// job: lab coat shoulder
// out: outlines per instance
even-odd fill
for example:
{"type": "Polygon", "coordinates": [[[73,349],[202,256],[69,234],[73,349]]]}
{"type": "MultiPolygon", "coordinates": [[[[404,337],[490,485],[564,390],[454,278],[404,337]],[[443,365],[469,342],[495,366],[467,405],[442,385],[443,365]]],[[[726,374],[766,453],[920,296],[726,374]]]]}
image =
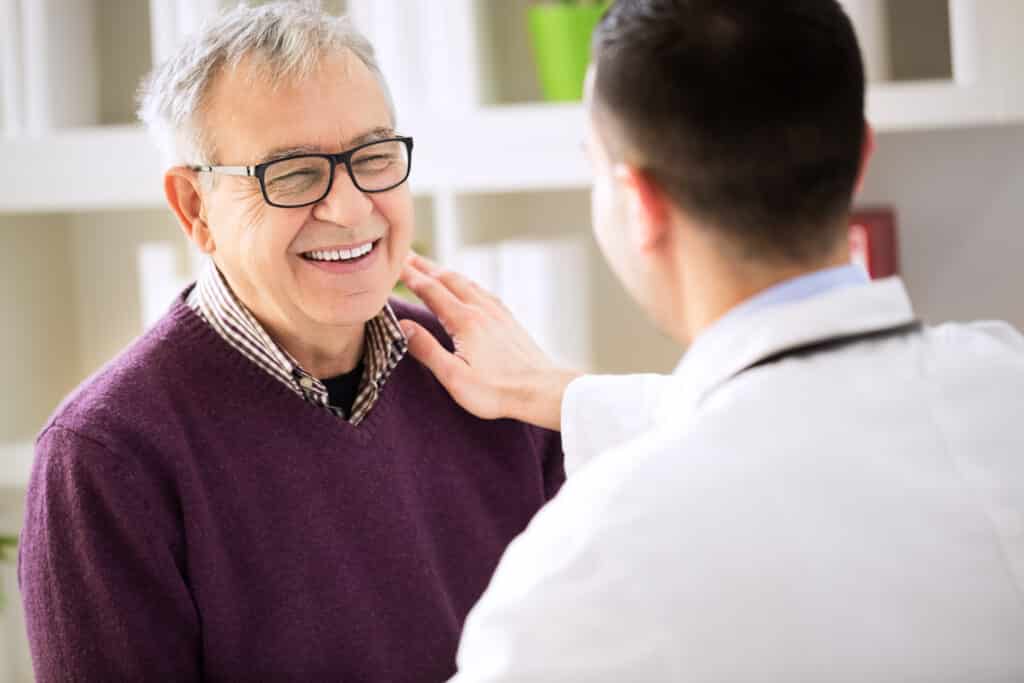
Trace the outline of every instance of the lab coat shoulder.
{"type": "Polygon", "coordinates": [[[536,515],[527,530],[510,544],[488,589],[488,600],[481,601],[469,614],[460,645],[456,682],[609,681],[635,680],[636,671],[658,669],[666,679],[672,678],[669,635],[644,629],[622,630],[623,623],[641,623],[663,600],[632,572],[635,563],[623,560],[625,554],[652,555],[660,550],[644,500],[649,500],[650,488],[634,486],[637,472],[666,448],[652,432],[605,453],[569,478],[560,493],[536,515]]]}
{"type": "MultiPolygon", "coordinates": [[[[718,573],[734,554],[728,532],[723,535],[723,522],[733,516],[742,468],[724,473],[710,445],[717,438],[708,427],[695,432],[682,425],[660,426],[601,455],[568,479],[560,494],[535,517],[527,531],[511,543],[488,590],[488,600],[481,601],[468,616],[460,648],[458,681],[480,682],[682,680],[680,648],[704,647],[700,633],[719,632],[707,625],[718,608],[731,609],[728,599],[714,606],[716,594],[723,599],[718,573]],[[690,605],[702,613],[701,620],[680,621],[678,611],[690,605]],[[703,562],[694,562],[692,553],[703,554],[703,562]]],[[[700,671],[702,658],[689,658],[687,676],[700,671]]],[[[712,676],[722,674],[720,662],[703,673],[712,676]]]]}
{"type": "Polygon", "coordinates": [[[948,323],[927,329],[929,334],[941,352],[954,355],[958,359],[962,359],[965,355],[984,360],[989,363],[1000,360],[1018,364],[1024,361],[1024,335],[1008,323],[1001,321],[980,321],[969,323],[948,323]]]}
{"type": "Polygon", "coordinates": [[[562,404],[562,433],[567,475],[572,475],[596,456],[623,444],[651,429],[655,410],[673,379],[670,375],[648,374],[626,375],[586,375],[572,382],[566,390],[562,404]]]}

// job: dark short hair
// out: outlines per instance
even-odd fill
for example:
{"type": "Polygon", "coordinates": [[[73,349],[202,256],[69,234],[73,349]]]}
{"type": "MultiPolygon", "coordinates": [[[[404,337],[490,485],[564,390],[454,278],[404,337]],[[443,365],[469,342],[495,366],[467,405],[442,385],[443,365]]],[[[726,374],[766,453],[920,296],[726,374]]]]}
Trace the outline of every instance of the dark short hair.
{"type": "Polygon", "coordinates": [[[593,100],[600,134],[613,156],[644,168],[681,209],[729,237],[748,259],[803,262],[823,256],[836,242],[849,210],[864,146],[864,72],[851,22],[835,0],[618,0],[606,13],[594,34],[593,49],[596,72],[593,100]]]}

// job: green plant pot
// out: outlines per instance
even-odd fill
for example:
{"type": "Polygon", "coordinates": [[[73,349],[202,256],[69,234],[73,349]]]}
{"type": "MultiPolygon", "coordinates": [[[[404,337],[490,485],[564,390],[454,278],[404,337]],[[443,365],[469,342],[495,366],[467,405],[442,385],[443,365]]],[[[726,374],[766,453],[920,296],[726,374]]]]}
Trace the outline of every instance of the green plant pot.
{"type": "Polygon", "coordinates": [[[595,5],[536,5],[528,9],[528,21],[533,51],[539,79],[545,99],[549,101],[578,101],[582,99],[584,81],[590,58],[590,43],[592,34],[605,9],[605,3],[595,5]]]}

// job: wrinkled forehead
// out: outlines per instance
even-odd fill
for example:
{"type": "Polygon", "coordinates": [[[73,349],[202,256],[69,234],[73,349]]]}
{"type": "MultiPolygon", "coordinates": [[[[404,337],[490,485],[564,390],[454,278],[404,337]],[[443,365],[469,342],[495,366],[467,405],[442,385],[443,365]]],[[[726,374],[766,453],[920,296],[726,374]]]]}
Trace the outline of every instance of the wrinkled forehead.
{"type": "Polygon", "coordinates": [[[296,151],[339,152],[359,144],[393,134],[394,124],[390,102],[380,81],[358,57],[348,51],[324,56],[308,74],[282,78],[272,76],[258,56],[248,57],[235,66],[225,66],[213,82],[203,106],[203,135],[219,164],[255,164],[296,151]]]}

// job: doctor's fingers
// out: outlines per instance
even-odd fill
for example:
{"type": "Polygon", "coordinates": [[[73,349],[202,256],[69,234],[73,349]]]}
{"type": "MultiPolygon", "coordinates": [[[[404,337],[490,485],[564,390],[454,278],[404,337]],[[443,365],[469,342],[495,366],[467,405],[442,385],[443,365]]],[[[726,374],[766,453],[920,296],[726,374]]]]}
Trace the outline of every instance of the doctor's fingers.
{"type": "Polygon", "coordinates": [[[402,279],[412,292],[417,295],[438,319],[448,334],[454,339],[464,338],[483,325],[484,321],[494,316],[492,307],[464,301],[457,296],[448,285],[437,277],[423,272],[408,263],[402,273],[402,279]]]}
{"type": "Polygon", "coordinates": [[[462,311],[466,306],[461,300],[436,278],[418,269],[411,264],[407,262],[404,267],[400,278],[408,287],[438,317],[451,335],[452,331],[450,325],[460,318],[462,311]]]}
{"type": "Polygon", "coordinates": [[[401,320],[400,324],[409,339],[409,352],[431,372],[459,405],[469,412],[483,419],[495,419],[506,416],[500,411],[501,402],[497,394],[481,380],[466,358],[449,352],[431,333],[412,320],[401,320]]]}
{"type": "Polygon", "coordinates": [[[500,299],[471,279],[454,270],[447,269],[420,255],[414,253],[407,259],[407,263],[420,272],[439,281],[462,302],[487,308],[505,308],[500,299]]]}

